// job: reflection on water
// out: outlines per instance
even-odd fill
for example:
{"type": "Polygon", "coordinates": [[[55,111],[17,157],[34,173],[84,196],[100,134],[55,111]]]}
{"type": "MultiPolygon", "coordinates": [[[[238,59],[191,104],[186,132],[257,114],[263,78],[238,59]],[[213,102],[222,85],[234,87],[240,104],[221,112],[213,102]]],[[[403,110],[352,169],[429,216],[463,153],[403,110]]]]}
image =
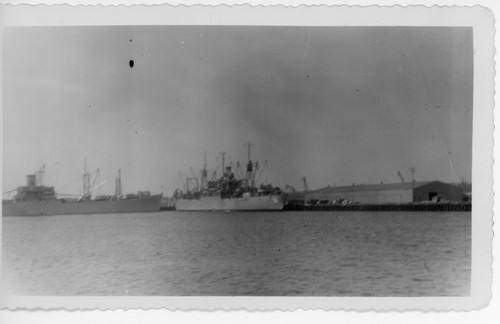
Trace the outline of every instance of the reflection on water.
{"type": "Polygon", "coordinates": [[[187,212],[163,212],[159,213],[56,216],[34,217],[4,217],[2,239],[3,248],[2,275],[5,290],[17,295],[179,295],[350,296],[462,296],[470,294],[471,244],[471,212],[445,213],[352,212],[191,213],[187,212]]]}

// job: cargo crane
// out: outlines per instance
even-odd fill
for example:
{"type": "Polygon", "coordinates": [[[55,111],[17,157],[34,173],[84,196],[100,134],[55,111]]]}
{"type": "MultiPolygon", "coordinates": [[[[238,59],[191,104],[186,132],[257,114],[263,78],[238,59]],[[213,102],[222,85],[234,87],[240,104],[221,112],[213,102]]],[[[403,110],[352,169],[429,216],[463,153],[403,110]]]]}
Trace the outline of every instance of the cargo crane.
{"type": "Polygon", "coordinates": [[[304,177],[306,176],[302,177],[303,184],[303,188],[304,192],[308,192],[308,186],[306,177],[304,177]]]}
{"type": "Polygon", "coordinates": [[[397,174],[401,181],[401,183],[405,183],[405,180],[402,175],[400,171],[398,171],[397,174]]]}
{"type": "MultiPolygon", "coordinates": [[[[78,199],[78,201],[87,201],[91,200],[92,192],[93,191],[99,188],[103,185],[108,181],[107,179],[101,182],[100,179],[100,169],[98,168],[92,172],[88,171],[87,166],[87,160],[85,157],[84,162],[83,187],[83,193],[78,199]],[[94,179],[91,185],[91,178],[95,171],[94,179]],[[97,184],[95,183],[100,182],[97,184]]],[[[121,180],[118,181],[121,187],[121,180]]]]}

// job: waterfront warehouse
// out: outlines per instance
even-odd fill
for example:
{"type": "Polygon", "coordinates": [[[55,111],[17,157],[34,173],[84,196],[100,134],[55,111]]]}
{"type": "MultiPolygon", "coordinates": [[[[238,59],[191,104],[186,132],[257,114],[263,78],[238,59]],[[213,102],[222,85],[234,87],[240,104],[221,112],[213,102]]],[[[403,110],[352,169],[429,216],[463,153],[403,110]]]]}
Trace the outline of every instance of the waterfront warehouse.
{"type": "Polygon", "coordinates": [[[305,195],[305,202],[318,201],[324,203],[338,203],[343,201],[354,202],[369,204],[394,203],[400,204],[405,203],[432,201],[434,202],[445,201],[464,201],[464,194],[462,188],[455,184],[450,184],[437,181],[428,181],[426,182],[409,182],[401,183],[357,185],[333,187],[329,187],[307,192],[305,195]]]}

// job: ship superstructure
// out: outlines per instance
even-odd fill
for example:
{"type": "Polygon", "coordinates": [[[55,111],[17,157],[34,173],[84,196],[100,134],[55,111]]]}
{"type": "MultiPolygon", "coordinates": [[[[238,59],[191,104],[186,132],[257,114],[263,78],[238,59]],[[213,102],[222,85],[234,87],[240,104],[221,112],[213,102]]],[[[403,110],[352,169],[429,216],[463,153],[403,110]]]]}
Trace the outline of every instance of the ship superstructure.
{"type": "Polygon", "coordinates": [[[280,188],[262,184],[257,187],[257,183],[265,168],[267,161],[262,164],[251,160],[251,148],[252,144],[248,142],[248,159],[246,165],[246,169],[242,167],[240,162],[236,162],[235,169],[233,165],[226,165],[226,153],[221,151],[222,176],[218,177],[215,170],[211,179],[208,179],[208,173],[205,152],[204,166],[199,177],[187,177],[185,185],[185,191],[177,191],[173,194],[176,199],[176,209],[181,211],[188,210],[210,211],[221,210],[241,211],[246,210],[281,210],[284,205],[285,199],[280,188]]]}

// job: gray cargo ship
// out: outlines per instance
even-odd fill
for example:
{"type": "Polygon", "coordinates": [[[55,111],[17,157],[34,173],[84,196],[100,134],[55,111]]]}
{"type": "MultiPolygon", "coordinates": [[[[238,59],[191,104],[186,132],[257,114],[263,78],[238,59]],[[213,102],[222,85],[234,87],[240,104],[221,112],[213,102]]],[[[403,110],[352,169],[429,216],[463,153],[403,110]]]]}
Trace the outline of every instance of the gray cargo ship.
{"type": "Polygon", "coordinates": [[[175,209],[181,211],[261,211],[282,210],[286,200],[280,188],[269,185],[260,185],[258,188],[256,184],[265,167],[266,161],[262,169],[258,162],[253,162],[250,157],[250,153],[251,143],[248,143],[248,161],[246,164],[246,172],[243,172],[239,162],[235,164],[237,169],[233,172],[232,166],[225,166],[225,153],[221,152],[222,168],[223,172],[222,177],[216,180],[216,172],[213,173],[212,179],[208,180],[208,174],[205,153],[205,160],[203,169],[200,178],[187,178],[185,192],[176,191],[174,196],[176,198],[175,209]]]}
{"type": "Polygon", "coordinates": [[[88,214],[121,213],[155,212],[160,210],[161,194],[153,195],[146,191],[140,192],[136,194],[128,194],[122,197],[121,190],[121,177],[119,172],[116,182],[115,196],[109,196],[101,195],[92,199],[91,191],[98,186],[90,187],[90,173],[85,171],[83,178],[84,180],[84,193],[76,198],[58,198],[56,193],[53,187],[44,186],[41,182],[44,170],[43,168],[33,174],[27,175],[27,185],[19,187],[12,200],[2,200],[2,216],[32,216],[55,215],[88,214]]]}
{"type": "Polygon", "coordinates": [[[280,195],[270,195],[250,196],[244,197],[237,197],[223,198],[219,196],[202,196],[198,198],[181,198],[176,200],[176,210],[183,211],[261,211],[282,210],[284,206],[284,198],[280,195]]]}

